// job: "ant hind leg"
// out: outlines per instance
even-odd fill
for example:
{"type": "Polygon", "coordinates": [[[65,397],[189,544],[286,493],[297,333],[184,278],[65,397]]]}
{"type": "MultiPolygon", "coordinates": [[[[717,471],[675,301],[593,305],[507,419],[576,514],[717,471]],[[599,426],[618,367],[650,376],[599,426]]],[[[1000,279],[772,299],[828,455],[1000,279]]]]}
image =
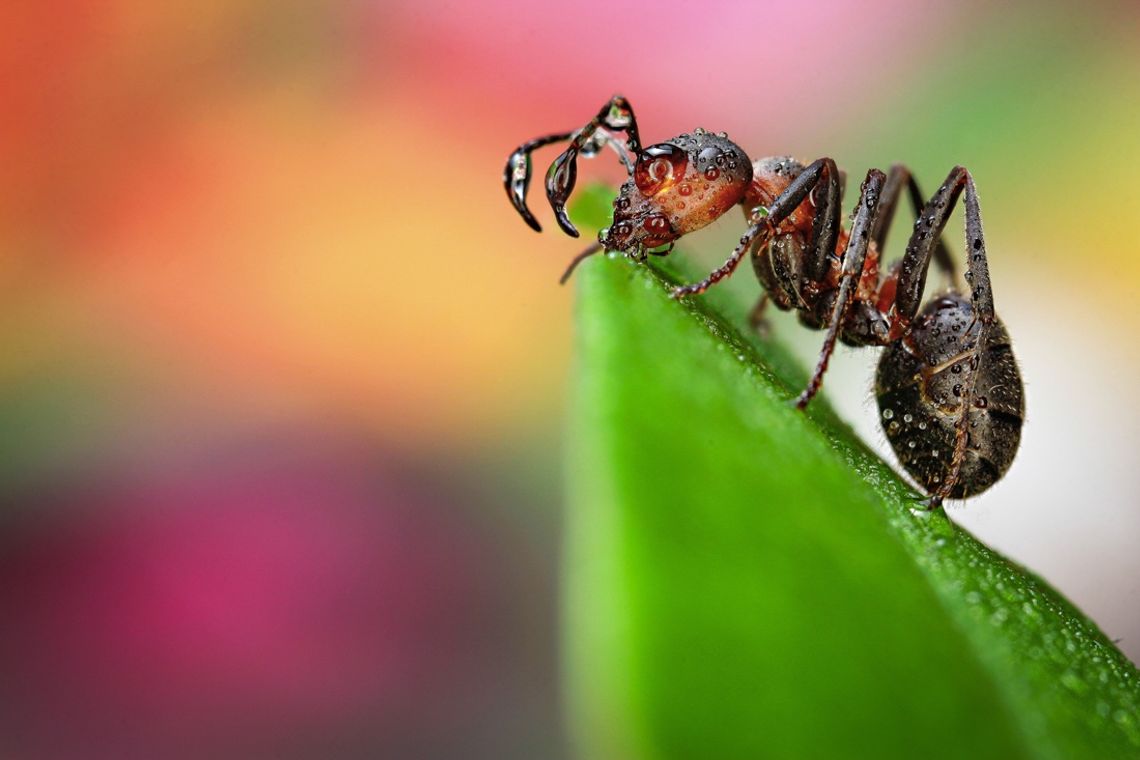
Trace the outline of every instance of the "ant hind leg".
{"type": "Polygon", "coordinates": [[[955,422],[955,432],[950,471],[926,503],[931,509],[936,508],[953,493],[961,472],[969,439],[970,412],[974,404],[977,369],[982,353],[989,345],[989,329],[996,319],[977,192],[972,177],[964,167],[959,166],[952,169],[945,182],[925,205],[900,266],[894,308],[899,331],[905,335],[918,311],[922,299],[927,271],[938,240],[961,194],[965,191],[965,226],[968,255],[966,279],[970,286],[973,316],[979,328],[973,338],[970,361],[960,363],[964,368],[961,378],[960,412],[955,422]]]}

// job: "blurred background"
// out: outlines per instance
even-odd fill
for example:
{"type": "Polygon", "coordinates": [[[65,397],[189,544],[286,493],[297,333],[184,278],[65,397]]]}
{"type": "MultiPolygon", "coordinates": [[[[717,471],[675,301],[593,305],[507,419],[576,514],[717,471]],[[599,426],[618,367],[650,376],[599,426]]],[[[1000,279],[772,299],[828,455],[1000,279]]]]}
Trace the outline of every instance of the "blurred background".
{"type": "MultiPolygon", "coordinates": [[[[212,757],[559,758],[573,755],[561,717],[558,606],[562,429],[574,292],[555,281],[580,244],[557,233],[542,202],[533,205],[548,232],[535,236],[509,208],[499,182],[505,157],[522,139],[581,125],[615,90],[630,96],[649,144],[698,126],[725,131],[753,155],[833,156],[857,182],[867,167],[906,161],[929,190],[958,162],[970,167],[980,187],[997,305],[1010,330],[1029,387],[1023,448],[1010,474],[987,495],[949,510],[954,520],[1069,594],[1135,660],[1140,658],[1138,308],[1140,189],[1140,10],[1135,3],[794,3],[583,3],[558,7],[503,2],[246,0],[180,3],[61,1],[6,4],[0,11],[0,726],[3,757],[212,757]]],[[[843,353],[824,390],[870,444],[887,452],[869,401],[874,355],[843,353]]],[[[736,215],[685,241],[686,254],[719,264],[741,230],[736,215]]],[[[813,361],[821,337],[780,319],[775,334],[813,361]]],[[[609,156],[580,165],[581,177],[621,178],[609,156]]],[[[758,287],[743,270],[730,285],[748,293],[758,287]]],[[[946,234],[960,252],[960,220],[946,234]]],[[[557,150],[535,157],[541,171],[557,150]]]]}

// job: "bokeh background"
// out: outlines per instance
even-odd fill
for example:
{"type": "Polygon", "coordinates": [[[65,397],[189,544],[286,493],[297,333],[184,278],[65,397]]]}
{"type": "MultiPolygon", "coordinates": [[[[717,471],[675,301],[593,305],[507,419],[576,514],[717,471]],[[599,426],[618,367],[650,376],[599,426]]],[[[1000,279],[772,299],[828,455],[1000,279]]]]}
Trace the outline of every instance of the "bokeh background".
{"type": "MultiPolygon", "coordinates": [[[[0,8],[0,733],[4,757],[212,757],[559,758],[573,755],[561,714],[558,605],[562,428],[574,292],[555,281],[579,245],[553,230],[535,236],[510,210],[499,184],[504,158],[524,138],[581,124],[615,90],[630,96],[648,143],[700,126],[725,131],[753,154],[833,155],[852,175],[905,160],[929,189],[957,162],[972,168],[981,191],[997,304],[1013,335],[1029,392],[1023,449],[1007,479],[981,498],[950,510],[954,520],[1064,590],[1135,660],[1140,657],[1140,398],[1137,394],[1140,255],[1140,8],[1134,3],[702,2],[526,4],[504,2],[243,0],[188,3],[57,0],[0,8]]],[[[846,351],[827,380],[827,394],[870,444],[886,450],[868,400],[874,357],[846,351]]],[[[732,214],[686,242],[686,254],[719,263],[741,229],[732,214]]],[[[810,361],[820,336],[778,319],[774,331],[810,361]]],[[[581,166],[583,176],[620,178],[606,156],[581,166]]],[[[730,287],[755,289],[743,271],[730,287]]],[[[960,251],[960,221],[947,234],[960,251]]]]}

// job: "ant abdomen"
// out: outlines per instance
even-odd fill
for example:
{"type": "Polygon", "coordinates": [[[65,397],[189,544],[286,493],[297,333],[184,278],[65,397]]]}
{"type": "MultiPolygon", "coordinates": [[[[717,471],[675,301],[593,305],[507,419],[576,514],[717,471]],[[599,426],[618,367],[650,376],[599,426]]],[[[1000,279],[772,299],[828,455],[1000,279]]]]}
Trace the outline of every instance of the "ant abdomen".
{"type": "Polygon", "coordinates": [[[875,390],[883,429],[903,468],[928,492],[935,493],[949,477],[954,479],[948,498],[965,498],[981,493],[1002,477],[1014,459],[1019,443],[1024,409],[1023,386],[1006,329],[996,317],[984,330],[981,320],[975,320],[971,301],[955,292],[933,299],[915,318],[909,340],[896,341],[886,348],[877,369],[875,390]],[[956,478],[952,472],[955,448],[964,434],[964,453],[956,478]],[[985,346],[975,345],[984,334],[985,346]]]}

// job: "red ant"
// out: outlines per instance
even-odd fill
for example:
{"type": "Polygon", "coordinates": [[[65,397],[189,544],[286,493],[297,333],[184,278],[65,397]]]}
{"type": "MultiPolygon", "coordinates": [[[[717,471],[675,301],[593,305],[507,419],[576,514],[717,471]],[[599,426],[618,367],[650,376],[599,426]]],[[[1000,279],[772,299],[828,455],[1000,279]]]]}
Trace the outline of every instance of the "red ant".
{"type": "Polygon", "coordinates": [[[925,502],[933,509],[947,498],[964,499],[986,490],[1006,472],[1018,448],[1024,411],[1022,382],[1006,330],[994,310],[979,204],[973,179],[965,168],[956,166],[927,203],[907,168],[895,164],[887,174],[872,168],[863,181],[849,232],[840,222],[844,177],[830,157],[805,165],[785,156],[753,161],[724,134],[699,129],[643,149],[633,111],[625,97],[615,96],[581,129],[541,137],[522,144],[508,159],[503,181],[512,204],[532,229],[542,230],[524,202],[531,174],[530,152],[551,143],[569,139],[570,145],[552,164],[545,177],[546,193],[561,228],[574,238],[579,236],[564,208],[575,185],[578,155],[590,157],[605,147],[613,149],[630,174],[615,200],[613,222],[565,271],[563,283],[581,260],[601,250],[618,251],[641,262],[649,255],[667,255],[681,236],[705,226],[740,204],[749,227],[725,263],[699,282],[673,289],[674,298],[700,294],[732,273],[749,250],[756,275],[765,292],[753,313],[755,322],[769,299],[781,310],[796,310],[803,325],[827,330],[817,366],[795,405],[802,410],[818,391],[837,340],[853,346],[886,346],[876,374],[875,391],[886,436],[904,467],[931,497],[925,502]],[[920,307],[931,259],[955,282],[955,268],[940,236],[963,190],[965,194],[968,299],[954,287],[920,307]],[[918,218],[903,258],[882,272],[879,264],[888,230],[904,185],[918,218]]]}

